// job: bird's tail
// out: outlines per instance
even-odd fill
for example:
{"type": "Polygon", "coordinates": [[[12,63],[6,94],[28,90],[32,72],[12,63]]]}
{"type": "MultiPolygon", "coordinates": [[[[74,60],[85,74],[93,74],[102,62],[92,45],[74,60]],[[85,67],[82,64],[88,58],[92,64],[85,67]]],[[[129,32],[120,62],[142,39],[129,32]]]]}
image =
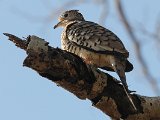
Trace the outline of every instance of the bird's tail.
{"type": "Polygon", "coordinates": [[[126,64],[125,66],[125,61],[120,61],[119,59],[115,58],[111,60],[111,64],[114,70],[118,75],[119,76],[123,86],[125,92],[127,96],[135,111],[137,111],[137,109],[130,95],[129,96],[130,90],[129,91],[128,86],[126,80],[125,72],[125,68],[126,64]]]}
{"type": "MultiPolygon", "coordinates": [[[[125,92],[127,96],[135,111],[137,111],[137,109],[129,93],[130,93],[130,89],[129,91],[128,86],[126,82],[126,78],[125,75],[123,76],[119,76],[123,86],[125,92]]],[[[119,73],[117,71],[116,73],[119,75],[119,73]]]]}

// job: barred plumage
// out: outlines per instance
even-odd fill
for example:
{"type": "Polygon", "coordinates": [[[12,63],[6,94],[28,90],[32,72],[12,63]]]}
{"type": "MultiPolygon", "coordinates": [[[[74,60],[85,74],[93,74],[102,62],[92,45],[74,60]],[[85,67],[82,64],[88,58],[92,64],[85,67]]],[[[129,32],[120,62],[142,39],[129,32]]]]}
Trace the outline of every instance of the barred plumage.
{"type": "MultiPolygon", "coordinates": [[[[54,28],[61,26],[65,28],[64,29],[61,36],[62,48],[63,49],[75,54],[79,56],[84,59],[84,61],[88,64],[90,64],[107,70],[114,71],[118,74],[121,80],[125,90],[129,92],[126,80],[125,72],[130,72],[133,68],[132,64],[126,59],[129,57],[129,53],[124,46],[121,40],[111,31],[101,26],[96,23],[88,21],[85,21],[82,14],[77,11],[79,10],[70,10],[65,12],[59,17],[59,22],[54,28]]],[[[126,93],[134,108],[136,109],[136,108],[133,103],[127,92],[126,93]]]]}

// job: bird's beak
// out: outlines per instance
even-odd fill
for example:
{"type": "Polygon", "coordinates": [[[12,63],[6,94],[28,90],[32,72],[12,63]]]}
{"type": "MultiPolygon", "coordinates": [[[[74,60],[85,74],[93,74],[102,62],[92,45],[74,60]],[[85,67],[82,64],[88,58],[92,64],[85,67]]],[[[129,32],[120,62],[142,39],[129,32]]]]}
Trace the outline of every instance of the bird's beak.
{"type": "Polygon", "coordinates": [[[63,22],[61,21],[57,23],[54,27],[54,29],[58,28],[58,27],[62,26],[63,22]]]}

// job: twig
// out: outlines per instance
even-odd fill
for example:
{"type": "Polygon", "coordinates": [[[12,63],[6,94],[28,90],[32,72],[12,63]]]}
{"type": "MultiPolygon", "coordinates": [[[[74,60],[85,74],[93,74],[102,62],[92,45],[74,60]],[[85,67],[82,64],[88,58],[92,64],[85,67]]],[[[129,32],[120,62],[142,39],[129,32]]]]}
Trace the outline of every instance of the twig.
{"type": "Polygon", "coordinates": [[[104,25],[107,18],[107,16],[109,12],[109,4],[108,0],[103,0],[101,1],[102,7],[102,11],[100,15],[99,23],[102,25],[104,25]]]}
{"type": "Polygon", "coordinates": [[[149,71],[148,68],[148,67],[142,55],[140,48],[139,40],[138,39],[135,35],[133,30],[132,29],[131,25],[129,23],[125,14],[120,0],[115,0],[117,11],[118,12],[123,24],[124,24],[125,27],[128,33],[131,38],[131,39],[134,44],[135,49],[136,53],[136,55],[142,67],[143,72],[150,84],[155,93],[160,94],[160,90],[158,86],[156,85],[158,85],[157,82],[149,71]]]}
{"type": "Polygon", "coordinates": [[[57,15],[60,15],[58,14],[68,8],[81,4],[85,1],[87,0],[72,0],[70,1],[69,1],[65,3],[60,7],[55,9],[55,8],[49,12],[50,14],[46,16],[41,16],[33,15],[24,11],[18,9],[14,7],[12,7],[11,11],[17,13],[21,16],[33,22],[41,22],[45,24],[46,26],[46,23],[49,23],[53,21],[55,17],[56,19],[57,15]]]}

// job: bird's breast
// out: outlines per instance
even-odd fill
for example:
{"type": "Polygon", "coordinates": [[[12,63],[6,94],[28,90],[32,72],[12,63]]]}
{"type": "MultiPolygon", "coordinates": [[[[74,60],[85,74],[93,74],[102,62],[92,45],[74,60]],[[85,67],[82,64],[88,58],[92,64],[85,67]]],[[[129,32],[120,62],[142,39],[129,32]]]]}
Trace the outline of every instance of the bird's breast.
{"type": "Polygon", "coordinates": [[[96,53],[92,51],[86,49],[82,47],[78,46],[72,42],[66,39],[63,39],[62,42],[62,49],[77,55],[80,57],[88,64],[94,65],[98,67],[106,67],[104,66],[112,67],[110,63],[110,57],[112,57],[112,55],[109,55],[96,53]]]}

